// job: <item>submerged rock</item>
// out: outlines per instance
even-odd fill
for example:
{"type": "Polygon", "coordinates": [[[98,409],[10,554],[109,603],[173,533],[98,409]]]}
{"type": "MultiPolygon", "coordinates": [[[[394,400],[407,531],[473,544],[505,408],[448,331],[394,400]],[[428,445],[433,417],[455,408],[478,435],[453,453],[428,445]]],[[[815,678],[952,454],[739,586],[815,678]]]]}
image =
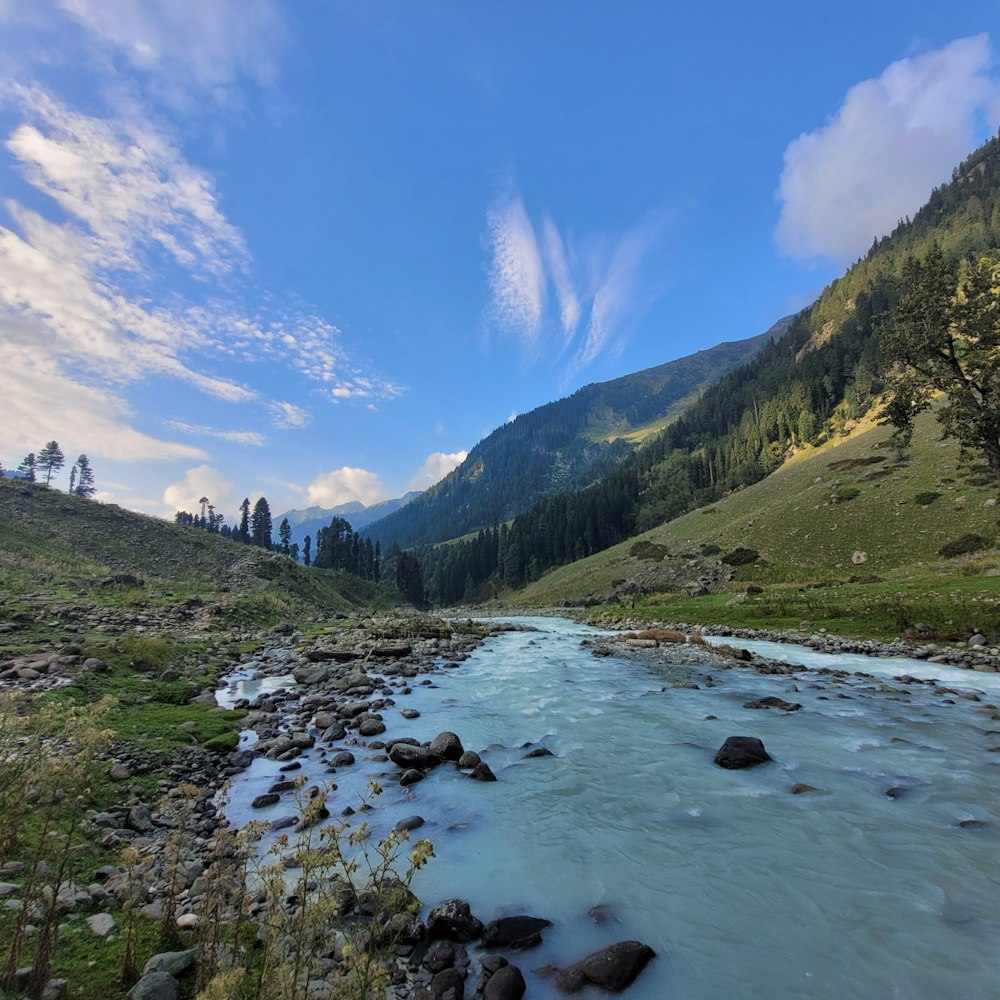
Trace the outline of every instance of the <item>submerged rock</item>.
{"type": "Polygon", "coordinates": [[[775,696],[767,696],[761,698],[749,701],[744,703],[743,707],[749,709],[766,709],[774,707],[787,712],[797,711],[803,706],[798,703],[791,703],[775,696]]]}
{"type": "Polygon", "coordinates": [[[718,766],[728,769],[745,769],[772,761],[763,744],[758,738],[742,736],[731,736],[726,739],[723,745],[715,755],[714,761],[718,766]]]}

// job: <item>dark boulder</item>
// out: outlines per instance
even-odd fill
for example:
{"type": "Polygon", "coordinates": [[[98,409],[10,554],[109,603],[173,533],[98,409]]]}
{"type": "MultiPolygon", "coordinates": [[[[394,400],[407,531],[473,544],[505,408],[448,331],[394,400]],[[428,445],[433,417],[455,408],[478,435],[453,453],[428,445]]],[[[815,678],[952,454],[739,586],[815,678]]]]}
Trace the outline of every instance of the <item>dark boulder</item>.
{"type": "Polygon", "coordinates": [[[439,757],[445,760],[458,761],[464,753],[464,748],[459,737],[454,733],[447,730],[437,735],[430,744],[428,749],[439,757]]]}
{"type": "Polygon", "coordinates": [[[560,971],[556,978],[556,986],[565,992],[576,992],[589,984],[597,986],[605,990],[616,992],[623,990],[632,983],[655,954],[651,948],[638,941],[631,940],[617,943],[593,953],[574,965],[560,971]]]}
{"type": "Polygon", "coordinates": [[[496,776],[485,762],[479,762],[470,773],[469,777],[475,780],[485,782],[492,782],[497,780],[496,776]]]}
{"type": "Polygon", "coordinates": [[[458,899],[449,899],[432,909],[427,920],[428,933],[431,938],[445,938],[452,941],[469,942],[479,938],[483,931],[483,924],[472,914],[468,902],[458,899]]]}
{"type": "Polygon", "coordinates": [[[411,768],[406,770],[400,775],[399,782],[401,786],[405,787],[419,782],[423,780],[425,776],[424,772],[415,768],[411,768]]]}
{"type": "Polygon", "coordinates": [[[741,769],[750,768],[773,760],[766,751],[762,742],[755,737],[737,736],[731,736],[726,739],[723,745],[715,755],[714,761],[718,766],[728,769],[741,769]]]}
{"type": "Polygon", "coordinates": [[[278,803],[280,799],[279,793],[271,792],[259,795],[252,800],[251,807],[255,809],[261,808],[265,808],[278,803]]]}
{"type": "Polygon", "coordinates": [[[416,768],[422,770],[427,770],[441,763],[441,758],[428,748],[397,742],[392,745],[388,753],[389,759],[398,766],[405,769],[416,768]]]}
{"type": "Polygon", "coordinates": [[[506,965],[493,974],[487,982],[483,994],[483,1000],[520,1000],[524,995],[526,987],[524,978],[518,967],[511,965],[506,965]]]}
{"type": "Polygon", "coordinates": [[[481,761],[480,756],[474,751],[466,750],[461,756],[458,761],[459,768],[464,769],[471,769],[476,767],[481,761]]]}
{"type": "Polygon", "coordinates": [[[551,925],[550,920],[526,915],[517,915],[497,919],[486,924],[483,933],[483,946],[489,948],[524,948],[536,945],[541,942],[540,932],[551,925]]]}
{"type": "Polygon", "coordinates": [[[450,1000],[464,1000],[464,975],[455,968],[449,968],[435,974],[431,983],[431,992],[435,1000],[442,1000],[446,997],[450,1000]]]}
{"type": "Polygon", "coordinates": [[[547,747],[538,747],[525,755],[523,759],[532,759],[555,756],[547,747]]]}

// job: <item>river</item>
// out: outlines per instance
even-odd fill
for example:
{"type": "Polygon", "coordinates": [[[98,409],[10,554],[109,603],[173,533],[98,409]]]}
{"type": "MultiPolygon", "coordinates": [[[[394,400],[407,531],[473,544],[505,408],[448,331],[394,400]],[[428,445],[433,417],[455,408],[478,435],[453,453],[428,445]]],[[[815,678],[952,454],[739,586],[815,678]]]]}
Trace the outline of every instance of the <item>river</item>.
{"type": "MultiPolygon", "coordinates": [[[[833,656],[779,644],[739,642],[766,655],[880,675],[839,679],[807,671],[791,677],[697,667],[651,668],[639,662],[594,656],[580,641],[607,633],[566,620],[530,618],[538,632],[509,632],[492,637],[456,670],[443,671],[396,703],[422,713],[410,722],[386,711],[387,737],[433,738],[440,730],[452,730],[496,772],[497,783],[476,783],[446,764],[406,790],[393,781],[394,766],[364,760],[336,773],[332,809],[356,803],[371,775],[381,776],[385,790],[368,819],[379,835],[403,817],[419,813],[438,856],[416,877],[413,888],[429,907],[450,896],[465,897],[481,920],[524,912],[553,920],[541,947],[509,957],[526,973],[529,999],[555,996],[554,985],[530,971],[548,963],[562,966],[617,940],[637,938],[659,955],[625,994],[635,1000],[942,998],[994,998],[1000,991],[1000,881],[996,862],[1000,816],[1000,724],[988,702],[1000,699],[1000,675],[981,675],[915,660],[833,656]],[[729,772],[713,765],[714,752],[730,734],[761,737],[775,762],[752,770],[729,772]],[[796,713],[744,709],[744,701],[772,694],[803,705],[796,713]],[[934,685],[893,683],[899,674],[940,677],[956,694],[936,694],[934,685]],[[545,746],[556,756],[525,760],[526,747],[545,746]],[[791,794],[794,784],[813,785],[814,792],[791,794]],[[672,682],[688,678],[699,688],[674,688],[672,682]],[[587,913],[601,906],[602,923],[587,913]]],[[[288,813],[287,805],[251,812],[249,802],[279,776],[277,762],[259,759],[235,782],[229,814],[236,823],[288,813]]],[[[283,682],[233,681],[224,702],[283,682]]],[[[328,777],[314,750],[301,759],[312,782],[328,777]]]]}

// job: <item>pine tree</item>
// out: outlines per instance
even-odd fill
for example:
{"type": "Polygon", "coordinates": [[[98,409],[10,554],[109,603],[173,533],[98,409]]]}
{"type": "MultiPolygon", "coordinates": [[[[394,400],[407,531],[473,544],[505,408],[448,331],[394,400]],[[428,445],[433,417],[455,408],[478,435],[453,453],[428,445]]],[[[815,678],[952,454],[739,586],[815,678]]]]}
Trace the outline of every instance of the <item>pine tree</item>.
{"type": "Polygon", "coordinates": [[[65,463],[64,455],[56,441],[52,440],[46,444],[37,457],[37,464],[39,471],[45,473],[45,484],[49,485],[53,474],[59,471],[65,463]]]}
{"type": "Polygon", "coordinates": [[[310,535],[306,535],[303,541],[303,562],[306,567],[310,566],[311,562],[311,544],[312,540],[310,535]]]}
{"type": "Polygon", "coordinates": [[[245,544],[249,544],[250,540],[250,503],[248,498],[245,498],[241,505],[240,510],[239,540],[245,544]]]}
{"type": "Polygon", "coordinates": [[[288,521],[287,517],[284,517],[279,526],[280,551],[285,555],[290,555],[291,527],[288,521]]]}
{"type": "Polygon", "coordinates": [[[77,472],[77,466],[74,464],[71,469],[69,485],[69,494],[75,494],[75,488],[77,472]]]}
{"type": "Polygon", "coordinates": [[[36,481],[36,457],[34,453],[29,453],[20,463],[17,470],[18,474],[26,481],[32,483],[36,481]]]}
{"type": "Polygon", "coordinates": [[[86,454],[80,454],[73,469],[78,473],[75,489],[71,478],[70,491],[81,497],[90,498],[96,491],[94,483],[94,475],[86,454]]]}
{"type": "Polygon", "coordinates": [[[271,512],[266,498],[262,497],[256,502],[250,521],[250,536],[253,544],[263,548],[270,549],[272,545],[272,535],[273,529],[271,512]]]}

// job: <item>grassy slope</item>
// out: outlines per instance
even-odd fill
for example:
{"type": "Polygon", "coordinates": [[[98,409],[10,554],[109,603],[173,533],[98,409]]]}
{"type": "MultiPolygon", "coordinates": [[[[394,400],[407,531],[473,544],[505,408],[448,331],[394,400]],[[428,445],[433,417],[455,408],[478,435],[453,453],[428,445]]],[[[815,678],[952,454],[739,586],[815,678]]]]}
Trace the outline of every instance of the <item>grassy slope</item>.
{"type": "MultiPolygon", "coordinates": [[[[249,619],[258,611],[264,619],[292,611],[343,610],[379,601],[376,589],[343,574],[306,569],[281,556],[231,542],[214,535],[73,496],[35,484],[26,496],[24,483],[0,479],[0,591],[8,604],[43,592],[49,599],[71,599],[100,604],[108,598],[93,584],[102,578],[125,571],[145,580],[141,600],[152,605],[171,604],[189,595],[211,600],[249,619]]],[[[116,600],[123,598],[120,592],[109,595],[116,600]]]]}
{"type": "MultiPolygon", "coordinates": [[[[935,617],[934,599],[920,600],[919,595],[955,594],[954,601],[968,604],[977,593],[1000,596],[1000,578],[984,575],[1000,565],[997,548],[947,561],[937,554],[941,546],[970,531],[997,542],[999,508],[983,505],[996,498],[996,490],[959,465],[956,446],[940,442],[933,417],[926,415],[919,421],[909,459],[900,465],[888,444],[889,430],[869,423],[857,427],[850,436],[799,454],[766,480],[587,559],[557,569],[511,598],[523,605],[554,605],[606,596],[650,567],[628,554],[636,539],[665,545],[674,556],[697,552],[702,545],[718,545],[724,554],[741,545],[758,550],[767,565],[742,568],[724,592],[693,600],[678,592],[640,598],[637,606],[685,620],[783,627],[820,612],[843,633],[897,634],[913,616],[891,610],[900,589],[909,592],[925,617],[935,617]],[[767,594],[735,608],[725,602],[752,581],[765,587],[767,594]],[[828,601],[798,599],[801,584],[846,584],[824,593],[828,601]],[[939,498],[925,507],[913,501],[921,493],[937,493],[939,498]],[[851,561],[856,550],[867,553],[867,562],[857,566],[851,561]],[[858,490],[854,499],[834,502],[833,495],[858,490]],[[852,576],[881,578],[867,583],[847,584],[852,576]],[[875,460],[849,469],[837,464],[875,460]]],[[[942,628],[960,619],[943,610],[950,598],[937,610],[942,628]]],[[[978,616],[988,623],[998,613],[988,595],[989,609],[978,616]]]]}

